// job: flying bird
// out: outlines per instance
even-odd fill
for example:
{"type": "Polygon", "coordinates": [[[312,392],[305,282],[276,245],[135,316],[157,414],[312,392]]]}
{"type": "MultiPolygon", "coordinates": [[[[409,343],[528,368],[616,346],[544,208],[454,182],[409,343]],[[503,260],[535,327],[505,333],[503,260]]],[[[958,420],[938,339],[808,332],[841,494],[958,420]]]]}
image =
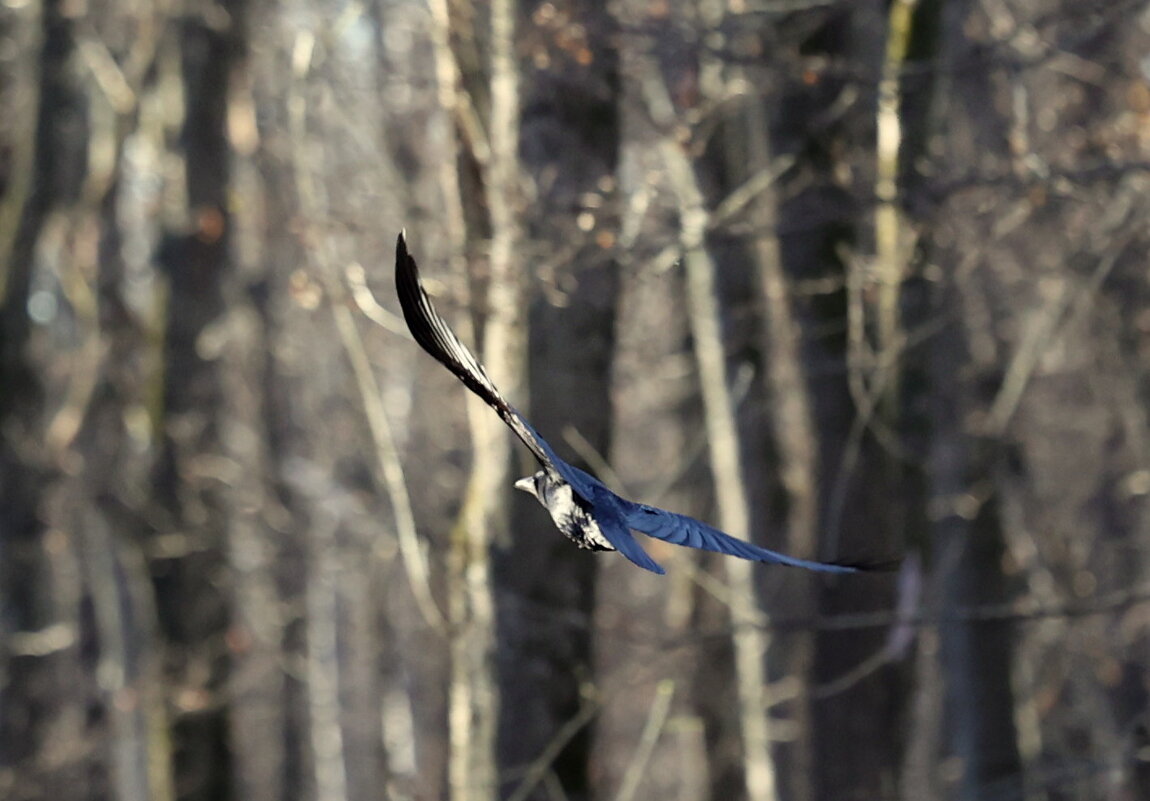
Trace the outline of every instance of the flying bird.
{"type": "Polygon", "coordinates": [[[547,510],[559,531],[583,549],[620,552],[635,565],[661,575],[666,571],[648,555],[632,534],[632,530],[667,542],[765,563],[773,563],[832,573],[856,572],[859,566],[798,559],[741,541],[693,518],[622,498],[593,476],[561,459],[524,417],[502,396],[472,353],[463,345],[436,311],[420,281],[418,269],[401,232],[396,245],[396,290],[408,328],[419,345],[461,380],[465,386],[485,401],[528,447],[542,468],[537,473],[516,481],[514,487],[533,495],[547,510]]]}

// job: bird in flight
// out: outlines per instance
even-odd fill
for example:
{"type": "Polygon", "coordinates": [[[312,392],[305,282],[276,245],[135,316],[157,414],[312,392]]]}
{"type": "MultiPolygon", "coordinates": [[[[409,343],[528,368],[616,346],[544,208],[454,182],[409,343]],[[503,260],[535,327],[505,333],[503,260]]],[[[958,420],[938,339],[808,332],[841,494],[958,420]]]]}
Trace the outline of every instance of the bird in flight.
{"type": "Polygon", "coordinates": [[[853,565],[803,560],[765,549],[735,538],[693,518],[622,498],[588,473],[562,460],[523,416],[498,391],[479,362],[439,316],[420,282],[418,269],[401,232],[396,245],[396,290],[408,328],[419,345],[461,380],[465,386],[484,400],[528,447],[542,468],[536,474],[516,481],[514,487],[532,495],[546,508],[558,529],[581,548],[608,551],[615,550],[640,567],[662,575],[666,571],[646,553],[631,532],[636,531],[667,542],[765,563],[773,563],[832,573],[848,573],[860,569],[853,565]]]}

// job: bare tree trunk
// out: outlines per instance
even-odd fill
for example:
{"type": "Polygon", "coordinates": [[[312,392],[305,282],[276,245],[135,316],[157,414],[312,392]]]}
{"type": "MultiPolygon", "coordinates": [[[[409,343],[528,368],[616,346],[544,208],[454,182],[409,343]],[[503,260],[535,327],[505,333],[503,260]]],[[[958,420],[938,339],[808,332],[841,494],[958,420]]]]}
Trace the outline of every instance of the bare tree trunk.
{"type": "MultiPolygon", "coordinates": [[[[283,798],[288,756],[285,738],[268,738],[267,731],[287,731],[289,715],[285,707],[286,683],[283,669],[285,621],[282,612],[282,600],[277,584],[276,541],[280,535],[268,523],[277,508],[274,486],[269,486],[275,462],[261,433],[267,430],[268,421],[266,356],[269,346],[266,322],[255,307],[233,310],[234,341],[225,358],[224,389],[231,406],[227,455],[235,464],[244,466],[233,485],[229,532],[229,558],[236,575],[233,636],[244,645],[236,652],[228,690],[235,701],[230,717],[230,731],[236,757],[235,785],[237,795],[249,801],[271,801],[283,798]]],[[[238,191],[249,198],[257,195],[257,189],[241,181],[238,191]]]]}
{"type": "MultiPolygon", "coordinates": [[[[685,259],[688,276],[688,297],[706,416],[709,448],[721,528],[735,537],[746,539],[750,533],[748,502],[743,482],[739,440],[726,371],[712,261],[704,253],[700,230],[683,223],[685,247],[689,247],[685,259]],[[694,242],[687,238],[699,236],[694,242]]],[[[746,795],[752,801],[772,801],[778,796],[767,712],[765,659],[770,640],[765,629],[766,617],[756,607],[752,562],[730,559],[725,564],[731,595],[731,614],[745,777],[746,795]]]]}
{"type": "MultiPolygon", "coordinates": [[[[31,131],[6,132],[6,143],[15,155],[14,180],[3,205],[3,312],[0,316],[0,419],[5,434],[0,440],[0,599],[6,613],[0,617],[0,707],[0,764],[13,766],[4,790],[28,797],[74,797],[83,776],[90,781],[77,797],[94,799],[111,791],[111,782],[89,738],[101,734],[86,727],[83,709],[95,700],[96,690],[84,676],[85,660],[80,648],[85,625],[80,611],[81,591],[77,584],[81,543],[64,528],[44,546],[50,527],[40,511],[64,484],[58,453],[47,453],[40,447],[54,414],[44,401],[68,385],[53,381],[35,346],[44,339],[28,310],[37,270],[37,252],[45,248],[52,216],[60,220],[50,252],[67,254],[60,242],[68,209],[77,205],[85,179],[84,155],[87,144],[81,88],[75,74],[73,26],[57,2],[41,8],[30,7],[18,18],[9,10],[4,21],[34,44],[24,53],[26,74],[38,77],[39,86],[14,81],[6,93],[14,95],[33,134],[19,148],[10,137],[31,131]],[[52,760],[39,757],[51,746],[52,760]]],[[[65,343],[76,353],[86,344],[81,337],[65,343]]],[[[5,83],[20,71],[5,64],[5,83]]],[[[91,277],[78,283],[91,298],[91,277]]]]}
{"type": "MultiPolygon", "coordinates": [[[[1002,534],[993,502],[977,502],[970,494],[971,483],[982,471],[979,453],[971,453],[958,430],[969,415],[970,398],[956,380],[956,364],[964,360],[964,346],[952,338],[940,336],[933,364],[937,408],[932,417],[936,422],[930,468],[933,496],[939,499],[935,532],[940,609],[954,612],[1008,599],[1008,585],[999,568],[1003,557],[1002,534]]],[[[1014,723],[1011,656],[1015,635],[1008,622],[957,620],[942,625],[939,632],[940,661],[946,677],[945,713],[949,722],[949,750],[959,759],[962,769],[959,791],[962,799],[977,799],[989,794],[1023,798],[1022,774],[1014,723]]]]}
{"type": "Polygon", "coordinates": [[[223,488],[212,473],[199,468],[205,455],[222,456],[223,397],[218,363],[201,348],[201,337],[224,313],[224,287],[232,268],[230,219],[227,200],[230,161],[226,130],[227,91],[245,34],[245,4],[239,2],[227,4],[228,25],[218,27],[202,17],[185,19],[179,37],[185,105],[182,130],[186,194],[184,224],[192,228],[170,231],[159,255],[169,280],[164,356],[163,408],[167,421],[153,479],[154,497],[163,514],[185,531],[186,546],[155,573],[160,627],[169,646],[168,677],[185,684],[190,698],[200,696],[174,722],[174,742],[178,753],[176,782],[184,799],[230,797],[233,787],[226,745],[226,705],[219,700],[226,685],[228,660],[217,646],[231,620],[223,488]]]}
{"type": "MultiPolygon", "coordinates": [[[[503,539],[507,524],[505,499],[509,497],[511,451],[506,429],[482,402],[472,396],[469,401],[474,450],[467,500],[453,547],[454,586],[451,612],[454,631],[450,726],[453,753],[450,768],[450,782],[453,801],[483,801],[494,798],[498,790],[496,754],[498,691],[494,673],[495,616],[489,549],[497,538],[503,539]]],[[[517,6],[514,0],[498,0],[491,5],[491,103],[489,121],[491,156],[485,175],[485,195],[492,231],[490,280],[487,297],[488,314],[483,329],[482,360],[494,383],[513,396],[520,384],[523,364],[524,322],[521,306],[522,284],[518,252],[522,237],[519,218],[522,209],[518,153],[519,131],[519,84],[515,40],[517,6]]]]}
{"type": "MultiPolygon", "coordinates": [[[[744,540],[750,533],[748,500],[744,483],[740,443],[726,365],[713,262],[706,252],[704,237],[709,218],[691,163],[680,144],[665,138],[659,145],[670,185],[676,196],[679,213],[680,238],[687,276],[687,303],[699,373],[711,468],[721,529],[744,540]]],[[[765,617],[756,607],[751,563],[734,559],[724,562],[730,589],[730,604],[743,757],[745,791],[750,801],[774,801],[777,791],[765,696],[765,659],[769,641],[764,627],[765,617]]],[[[674,121],[659,116],[672,105],[658,72],[650,63],[641,68],[640,79],[649,111],[665,126],[674,121]]]]}
{"type": "MultiPolygon", "coordinates": [[[[167,394],[156,408],[160,343],[166,317],[155,297],[133,290],[146,249],[155,243],[157,215],[138,201],[135,169],[153,166],[142,154],[152,144],[149,112],[169,101],[149,83],[159,43],[171,29],[163,6],[137,16],[113,4],[99,17],[99,25],[139,24],[139,37],[104,40],[85,11],[48,3],[43,8],[40,111],[34,163],[18,148],[14,177],[5,194],[5,301],[3,418],[5,430],[35,437],[19,446],[21,467],[10,464],[4,472],[34,479],[40,486],[31,494],[8,478],[4,490],[4,550],[26,536],[28,544],[0,562],[43,584],[36,590],[56,599],[48,606],[22,601],[18,606],[54,622],[38,633],[35,621],[20,621],[10,640],[35,672],[65,677],[65,665],[77,670],[63,686],[35,682],[59,697],[33,714],[49,729],[70,718],[46,746],[59,755],[45,764],[55,777],[45,786],[31,769],[16,794],[75,796],[80,791],[133,799],[173,797],[172,758],[161,678],[161,647],[149,568],[177,565],[195,536],[171,538],[177,555],[164,554],[148,479],[155,443],[154,414],[182,407],[167,394]],[[60,348],[62,370],[27,349],[43,336],[60,348]],[[37,541],[54,544],[43,566],[20,563],[40,550],[37,541]],[[35,193],[21,209],[22,195],[31,185],[35,193]],[[12,212],[24,212],[19,230],[12,212]]],[[[220,95],[190,91],[188,108],[175,108],[175,120],[193,118],[196,131],[187,141],[190,160],[203,159],[216,140],[220,95]]],[[[219,635],[218,618],[199,628],[193,620],[178,631],[188,652],[206,654],[205,640],[219,635]]],[[[211,203],[211,188],[200,182],[180,183],[173,195],[177,208],[211,203]]],[[[209,727],[176,742],[186,756],[210,745],[218,715],[210,712],[200,717],[209,727]]],[[[2,746],[4,764],[35,765],[39,725],[20,736],[31,753],[26,761],[2,746]]],[[[170,354],[180,352],[189,317],[168,314],[170,354]]],[[[217,798],[226,782],[226,765],[215,762],[205,780],[217,798]]],[[[0,576],[3,591],[24,594],[16,574],[0,576]]],[[[208,529],[201,553],[218,555],[219,539],[208,529]]],[[[21,670],[2,685],[23,695],[21,670]]],[[[206,418],[213,414],[210,391],[198,393],[206,418]]],[[[192,682],[179,701],[204,700],[192,682]]],[[[21,713],[4,699],[5,720],[22,720],[21,713]]],[[[203,789],[199,773],[185,787],[190,795],[203,789]]],[[[213,683],[221,679],[220,662],[210,658],[213,683]]],[[[210,369],[197,371],[205,386],[211,384],[210,369]]],[[[34,706],[43,702],[33,688],[26,697],[34,706]]],[[[170,614],[164,620],[169,636],[177,629],[170,614]]],[[[190,75],[203,66],[189,54],[190,75]]],[[[212,64],[227,71],[227,57],[212,64]]],[[[191,731],[185,718],[178,735],[191,731]]],[[[178,264],[172,282],[180,289],[178,264]]]]}
{"type": "MultiPolygon", "coordinates": [[[[813,405],[803,372],[802,332],[793,307],[792,289],[787,282],[779,240],[776,181],[794,162],[790,157],[775,157],[771,145],[769,102],[766,97],[749,98],[726,139],[728,150],[727,172],[743,182],[719,204],[720,215],[745,215],[754,232],[750,248],[761,311],[760,334],[767,419],[782,492],[782,513],[761,518],[771,523],[779,522],[784,535],[778,538],[779,547],[802,558],[817,558],[818,491],[817,442],[813,426],[813,405]]],[[[782,666],[798,700],[789,716],[796,732],[780,750],[780,764],[786,767],[779,783],[792,797],[810,797],[813,772],[809,699],[814,642],[810,634],[797,633],[777,644],[774,662],[782,666]]],[[[812,577],[795,573],[779,577],[777,589],[786,592],[789,606],[796,614],[814,614],[816,597],[812,577]]]]}

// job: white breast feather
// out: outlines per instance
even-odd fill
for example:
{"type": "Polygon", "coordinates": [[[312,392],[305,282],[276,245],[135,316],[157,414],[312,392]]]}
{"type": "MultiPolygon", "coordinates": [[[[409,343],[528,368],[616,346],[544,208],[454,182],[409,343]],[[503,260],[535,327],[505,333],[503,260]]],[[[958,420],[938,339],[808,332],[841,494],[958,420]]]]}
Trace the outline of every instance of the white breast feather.
{"type": "Polygon", "coordinates": [[[549,488],[547,507],[552,518],[558,528],[581,547],[603,550],[616,550],[603,535],[597,522],[576,503],[571,486],[564,482],[549,488]]]}

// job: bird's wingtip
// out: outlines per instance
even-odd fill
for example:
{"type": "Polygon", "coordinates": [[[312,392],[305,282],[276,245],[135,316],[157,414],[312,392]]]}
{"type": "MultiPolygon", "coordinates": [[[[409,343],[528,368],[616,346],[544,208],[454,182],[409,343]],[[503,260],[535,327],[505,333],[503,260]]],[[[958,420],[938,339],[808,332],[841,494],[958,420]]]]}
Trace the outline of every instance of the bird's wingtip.
{"type": "Polygon", "coordinates": [[[903,560],[900,558],[890,558],[888,559],[862,560],[854,561],[842,561],[831,563],[839,567],[847,568],[854,572],[892,572],[899,569],[903,560]]]}
{"type": "Polygon", "coordinates": [[[641,549],[642,556],[634,555],[630,553],[624,553],[625,556],[636,565],[653,573],[662,576],[666,574],[666,569],[652,558],[644,551],[641,549]]]}
{"type": "Polygon", "coordinates": [[[662,576],[666,575],[666,569],[661,565],[653,560],[646,560],[642,561],[628,557],[631,562],[637,566],[656,575],[662,576]]]}

